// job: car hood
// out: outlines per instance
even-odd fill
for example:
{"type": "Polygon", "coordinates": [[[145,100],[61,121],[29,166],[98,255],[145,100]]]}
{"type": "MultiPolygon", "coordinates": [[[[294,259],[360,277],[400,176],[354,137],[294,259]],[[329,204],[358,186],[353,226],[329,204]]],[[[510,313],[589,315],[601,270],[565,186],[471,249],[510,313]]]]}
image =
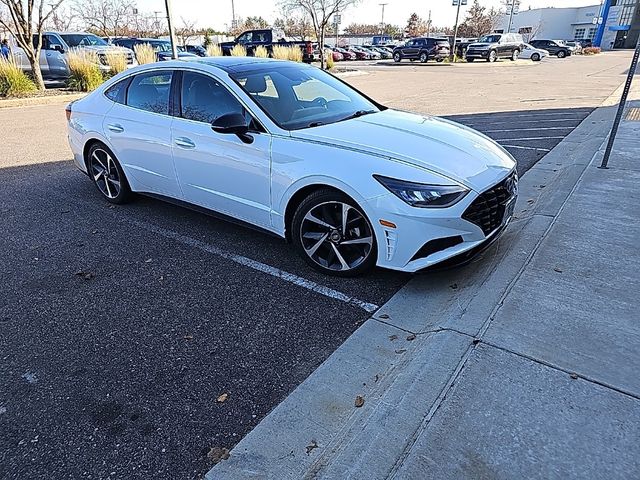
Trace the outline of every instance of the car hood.
{"type": "Polygon", "coordinates": [[[129,48],[113,45],[104,46],[93,45],[91,46],[83,46],[79,48],[101,54],[105,54],[113,52],[117,52],[126,53],[133,52],[129,48]]]}
{"type": "Polygon", "coordinates": [[[388,158],[418,167],[447,177],[477,191],[484,190],[506,175],[515,165],[515,161],[509,153],[492,140],[476,131],[451,121],[435,117],[415,114],[388,109],[374,114],[370,114],[349,120],[290,132],[293,138],[321,143],[341,148],[350,149],[388,158]]]}
{"type": "Polygon", "coordinates": [[[470,48],[476,48],[481,49],[488,48],[492,45],[494,45],[491,43],[472,43],[467,46],[470,48]]]}

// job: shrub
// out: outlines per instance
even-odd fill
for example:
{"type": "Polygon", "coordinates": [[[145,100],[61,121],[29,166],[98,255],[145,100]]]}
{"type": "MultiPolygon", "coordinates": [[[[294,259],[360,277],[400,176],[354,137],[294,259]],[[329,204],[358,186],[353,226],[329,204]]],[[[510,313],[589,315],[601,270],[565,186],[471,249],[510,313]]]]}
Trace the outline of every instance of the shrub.
{"type": "Polygon", "coordinates": [[[243,56],[247,56],[247,52],[245,47],[243,45],[237,44],[231,49],[231,56],[236,56],[238,57],[243,56]]]}
{"type": "Polygon", "coordinates": [[[139,44],[134,46],[134,50],[138,64],[147,64],[152,63],[156,61],[156,56],[155,52],[153,48],[150,44],[147,43],[143,44],[139,44]]]}
{"type": "Polygon", "coordinates": [[[223,52],[221,48],[218,44],[214,43],[212,43],[206,47],[206,51],[207,55],[212,57],[217,56],[223,56],[223,52]]]}
{"type": "Polygon", "coordinates": [[[0,57],[0,96],[18,96],[33,92],[37,90],[36,86],[33,82],[12,59],[5,59],[4,57],[0,57]]]}
{"type": "Polygon", "coordinates": [[[326,68],[330,70],[331,69],[334,67],[335,63],[332,52],[326,52],[325,50],[326,68]]]}
{"type": "Polygon", "coordinates": [[[126,70],[127,68],[127,59],[125,53],[113,51],[106,54],[106,60],[109,67],[109,75],[113,76],[126,70]]]}
{"type": "Polygon", "coordinates": [[[585,55],[590,55],[597,54],[601,53],[601,48],[599,47],[585,47],[587,48],[583,48],[582,53],[585,55]]]}
{"type": "Polygon", "coordinates": [[[289,52],[288,47],[280,45],[277,45],[273,46],[273,51],[272,56],[276,59],[285,60],[289,59],[289,52]]]}
{"type": "Polygon", "coordinates": [[[96,53],[82,49],[71,49],[68,54],[68,64],[70,72],[69,87],[75,90],[86,92],[92,91],[100,85],[104,80],[102,73],[99,66],[99,60],[96,53]]]}
{"type": "Polygon", "coordinates": [[[288,48],[288,59],[292,61],[298,62],[302,62],[303,58],[302,50],[297,46],[291,46],[289,47],[288,48]]]}
{"type": "Polygon", "coordinates": [[[265,46],[261,45],[260,45],[256,47],[254,52],[254,56],[260,58],[268,58],[269,56],[268,52],[265,46]]]}

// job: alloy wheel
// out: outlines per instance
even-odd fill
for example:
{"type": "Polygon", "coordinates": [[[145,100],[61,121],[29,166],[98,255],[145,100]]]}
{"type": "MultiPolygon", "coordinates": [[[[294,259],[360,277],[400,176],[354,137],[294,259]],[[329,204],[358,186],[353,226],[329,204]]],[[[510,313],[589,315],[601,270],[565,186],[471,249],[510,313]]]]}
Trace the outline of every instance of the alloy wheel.
{"type": "Polygon", "coordinates": [[[302,246],[307,256],[315,263],[325,269],[342,272],[347,272],[358,267],[368,258],[372,251],[374,242],[372,228],[365,216],[357,209],[346,203],[339,201],[329,201],[314,206],[307,212],[302,221],[299,233],[302,246]]]}
{"type": "Polygon", "coordinates": [[[496,52],[492,50],[493,51],[490,51],[488,59],[489,62],[495,62],[497,58],[497,56],[496,52]]]}
{"type": "Polygon", "coordinates": [[[113,199],[117,198],[121,190],[121,181],[119,173],[114,160],[108,152],[102,149],[98,148],[93,151],[90,159],[91,173],[92,177],[98,188],[107,199],[113,199]]]}
{"type": "Polygon", "coordinates": [[[515,61],[518,59],[520,52],[519,50],[514,50],[512,54],[512,60],[515,61]]]}
{"type": "Polygon", "coordinates": [[[535,61],[539,61],[540,59],[540,55],[536,53],[535,53],[531,56],[531,60],[535,62],[535,61]]]}
{"type": "Polygon", "coordinates": [[[422,53],[420,56],[420,62],[422,63],[426,63],[428,59],[428,57],[426,53],[422,53]]]}

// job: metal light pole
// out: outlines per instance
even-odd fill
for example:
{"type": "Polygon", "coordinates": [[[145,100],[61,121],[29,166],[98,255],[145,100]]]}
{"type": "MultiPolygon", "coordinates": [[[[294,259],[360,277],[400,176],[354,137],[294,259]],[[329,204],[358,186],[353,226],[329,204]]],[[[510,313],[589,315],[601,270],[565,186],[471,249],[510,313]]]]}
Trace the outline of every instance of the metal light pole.
{"type": "Polygon", "coordinates": [[[640,36],[639,36],[634,53],[621,98],[609,137],[608,141],[601,164],[598,168],[604,169],[608,168],[608,163],[615,139],[625,106],[632,82],[634,74],[638,65],[638,61],[640,56],[640,36]]]}
{"type": "Polygon", "coordinates": [[[234,0],[231,0],[232,16],[232,29],[235,29],[236,27],[236,20],[235,13],[234,0]]]}
{"type": "Polygon", "coordinates": [[[427,28],[427,33],[426,31],[427,37],[428,37],[430,33],[431,22],[431,11],[430,9],[428,13],[427,28]]]}
{"type": "Polygon", "coordinates": [[[510,12],[508,26],[507,33],[510,33],[515,8],[516,0],[511,0],[510,6],[510,12]]]}
{"type": "Polygon", "coordinates": [[[178,59],[177,47],[174,28],[173,29],[172,17],[171,0],[165,0],[165,3],[167,18],[168,27],[172,50],[172,59],[178,59]]]}
{"type": "Polygon", "coordinates": [[[384,35],[384,14],[385,6],[389,4],[387,3],[381,3],[378,5],[382,7],[381,27],[381,35],[384,35]]]}
{"type": "Polygon", "coordinates": [[[460,9],[461,5],[466,5],[468,0],[453,0],[453,6],[457,6],[456,16],[454,29],[454,33],[452,49],[450,56],[451,60],[455,59],[456,53],[456,42],[457,38],[459,17],[460,9]]]}

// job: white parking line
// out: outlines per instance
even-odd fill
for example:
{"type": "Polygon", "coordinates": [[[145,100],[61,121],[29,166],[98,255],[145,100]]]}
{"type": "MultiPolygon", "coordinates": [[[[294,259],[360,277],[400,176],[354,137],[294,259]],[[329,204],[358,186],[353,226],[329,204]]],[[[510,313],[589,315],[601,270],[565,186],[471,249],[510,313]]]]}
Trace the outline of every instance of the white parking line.
{"type": "Polygon", "coordinates": [[[564,136],[549,136],[545,137],[525,137],[515,138],[497,139],[493,139],[498,142],[517,141],[537,140],[554,139],[562,139],[566,137],[564,136]]]}
{"type": "Polygon", "coordinates": [[[531,147],[514,145],[509,145],[503,144],[502,146],[506,148],[511,148],[520,149],[531,150],[548,152],[552,151],[550,149],[542,148],[531,147]]]}
{"type": "Polygon", "coordinates": [[[571,130],[576,127],[542,127],[526,128],[504,129],[487,130],[483,130],[483,133],[494,132],[508,132],[523,131],[532,130],[536,131],[541,130],[571,130]]]}
{"type": "MultiPolygon", "coordinates": [[[[531,120],[519,120],[518,123],[531,124],[543,123],[544,124],[555,122],[576,122],[581,123],[583,119],[581,118],[568,118],[566,119],[553,119],[531,120]]],[[[473,126],[489,124],[490,125],[501,124],[505,123],[510,124],[514,124],[513,120],[493,120],[489,119],[483,122],[481,121],[466,123],[467,126],[473,126]]],[[[576,124],[573,128],[577,127],[576,124]]]]}
{"type": "Polygon", "coordinates": [[[252,259],[225,251],[215,246],[181,234],[149,223],[131,220],[127,222],[162,236],[218,256],[253,269],[273,276],[328,297],[356,306],[370,313],[376,311],[380,306],[362,301],[340,292],[287,272],[252,259]]]}
{"type": "Polygon", "coordinates": [[[574,119],[583,119],[587,117],[589,112],[545,112],[534,112],[522,114],[518,114],[507,112],[503,112],[501,113],[495,113],[477,114],[461,116],[456,116],[455,119],[460,120],[464,118],[467,118],[471,120],[476,119],[484,115],[488,117],[495,118],[499,116],[504,116],[508,118],[517,117],[526,117],[530,118],[536,116],[534,117],[551,116],[561,115],[570,116],[574,116],[574,119]]]}

